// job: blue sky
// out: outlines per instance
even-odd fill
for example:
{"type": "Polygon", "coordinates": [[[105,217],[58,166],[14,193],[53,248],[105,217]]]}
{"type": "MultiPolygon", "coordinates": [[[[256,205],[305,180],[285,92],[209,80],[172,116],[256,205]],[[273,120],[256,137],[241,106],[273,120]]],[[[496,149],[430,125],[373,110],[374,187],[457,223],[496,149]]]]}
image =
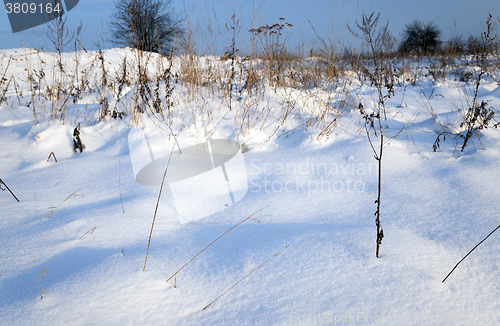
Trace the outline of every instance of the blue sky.
{"type": "MultiPolygon", "coordinates": [[[[370,0],[320,0],[298,1],[294,0],[214,1],[173,0],[174,10],[182,16],[188,16],[192,27],[198,27],[199,49],[201,53],[211,53],[214,44],[217,52],[223,51],[226,46],[225,24],[234,12],[241,26],[241,30],[237,40],[237,46],[242,49],[249,36],[248,30],[253,27],[267,24],[272,25],[282,17],[288,22],[294,25],[289,31],[288,47],[293,50],[296,45],[304,43],[308,48],[313,41],[318,39],[310,24],[324,40],[344,40],[348,43],[352,43],[352,37],[345,28],[346,23],[351,24],[364,12],[376,11],[381,13],[380,20],[384,23],[389,21],[389,30],[399,39],[405,25],[416,19],[426,22],[434,21],[443,32],[442,37],[444,41],[455,35],[461,35],[467,38],[470,34],[479,35],[483,30],[488,11],[498,18],[500,12],[500,3],[496,0],[421,0],[417,1],[395,0],[374,1],[370,0]],[[207,32],[211,27],[215,42],[209,41],[207,32]]],[[[80,0],[79,4],[66,15],[74,29],[81,20],[84,27],[83,44],[88,49],[95,49],[97,43],[106,48],[113,47],[109,37],[109,18],[114,8],[113,1],[95,0],[80,0]]],[[[2,10],[0,14],[0,49],[30,46],[51,50],[50,42],[45,35],[46,26],[41,26],[15,34],[12,33],[6,12],[2,10]]]]}

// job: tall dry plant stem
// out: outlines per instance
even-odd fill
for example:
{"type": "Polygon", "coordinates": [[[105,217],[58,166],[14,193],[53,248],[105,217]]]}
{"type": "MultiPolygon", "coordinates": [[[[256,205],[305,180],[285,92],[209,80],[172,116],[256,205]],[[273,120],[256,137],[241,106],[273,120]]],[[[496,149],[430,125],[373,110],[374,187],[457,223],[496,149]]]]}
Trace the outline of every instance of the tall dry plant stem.
{"type": "Polygon", "coordinates": [[[175,144],[171,151],[167,165],[164,172],[160,189],[157,201],[154,215],[153,219],[150,233],[149,237],[148,244],[147,252],[144,265],[143,271],[145,271],[149,252],[151,239],[153,231],[155,221],[157,214],[158,209],[161,196],[164,184],[165,179],[167,174],[167,172],[170,162],[175,146],[175,144]]]}

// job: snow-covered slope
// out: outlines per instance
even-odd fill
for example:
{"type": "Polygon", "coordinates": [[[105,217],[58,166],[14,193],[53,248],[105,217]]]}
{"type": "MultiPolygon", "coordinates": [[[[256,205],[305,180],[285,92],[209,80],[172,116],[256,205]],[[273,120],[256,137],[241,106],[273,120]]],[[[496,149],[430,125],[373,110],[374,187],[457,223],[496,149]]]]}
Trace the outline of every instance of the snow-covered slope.
{"type": "MultiPolygon", "coordinates": [[[[497,203],[500,193],[500,134],[494,129],[483,130],[484,151],[476,140],[459,155],[454,148],[455,139],[443,139],[436,153],[432,146],[443,125],[458,128],[461,116],[456,107],[464,94],[453,80],[441,85],[426,81],[399,89],[388,108],[387,133],[393,137],[384,149],[382,180],[381,219],[384,230],[380,259],[375,258],[375,219],[378,167],[366,135],[358,123],[361,119],[354,107],[344,112],[339,125],[327,139],[317,140],[318,131],[306,130],[304,122],[311,113],[304,103],[302,116],[294,115],[273,135],[253,127],[244,136],[236,131],[231,119],[224,119],[213,137],[236,139],[247,147],[243,152],[248,182],[248,192],[240,201],[217,213],[187,224],[180,221],[168,182],[163,189],[150,244],[147,266],[143,269],[160,187],[145,187],[135,181],[127,138],[135,123],[128,118],[82,123],[80,129],[85,151],[74,154],[72,137],[77,120],[64,124],[60,121],[33,123],[33,109],[18,103],[14,91],[0,108],[0,177],[21,201],[17,202],[6,189],[0,193],[0,323],[6,325],[38,325],[42,324],[107,325],[123,324],[162,325],[292,325],[296,323],[323,324],[496,325],[500,319],[498,255],[500,251],[497,233],[479,247],[442,283],[447,273],[475,245],[499,224],[497,203]],[[216,241],[169,281],[165,281],[199,252],[238,223],[264,207],[269,206],[216,241]],[[206,309],[202,310],[253,270],[256,270],[206,309]],[[47,157],[53,151],[58,161],[47,157]]],[[[485,83],[480,94],[494,108],[500,107],[500,93],[494,83],[485,83]]],[[[348,90],[353,98],[369,107],[371,87],[360,85],[348,90]]],[[[260,101],[280,114],[281,94],[269,91],[260,101]]],[[[188,144],[201,139],[195,128],[187,129],[178,135],[181,142],[188,144]]],[[[105,55],[118,64],[126,50],[115,49],[105,55]]],[[[177,85],[179,99],[189,96],[177,85]]],[[[216,101],[207,103],[216,110],[216,101]]]]}

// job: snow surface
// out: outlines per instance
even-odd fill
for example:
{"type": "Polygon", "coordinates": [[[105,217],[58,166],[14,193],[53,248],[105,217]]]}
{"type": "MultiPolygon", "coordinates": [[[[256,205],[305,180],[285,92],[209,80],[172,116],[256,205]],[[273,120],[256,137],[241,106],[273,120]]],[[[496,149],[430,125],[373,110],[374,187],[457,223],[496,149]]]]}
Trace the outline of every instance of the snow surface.
{"type": "MultiPolygon", "coordinates": [[[[18,103],[10,89],[7,103],[0,106],[0,177],[20,200],[19,204],[7,191],[0,192],[0,324],[6,325],[132,325],[285,325],[304,324],[497,325],[500,320],[498,253],[500,249],[497,233],[479,247],[442,283],[447,273],[475,245],[499,224],[497,203],[500,193],[500,135],[496,129],[484,130],[482,140],[486,150],[475,150],[471,144],[459,155],[450,140],[444,140],[436,153],[431,146],[445,124],[453,131],[459,130],[460,112],[456,109],[466,101],[458,82],[451,79],[441,85],[425,80],[399,88],[388,109],[387,133],[395,136],[384,150],[381,217],[384,234],[379,260],[375,256],[376,229],[374,219],[377,184],[377,165],[356,110],[346,111],[338,128],[327,138],[317,141],[315,132],[305,129],[303,123],[315,108],[314,99],[298,103],[304,116],[294,116],[268,141],[257,125],[237,140],[250,148],[243,154],[247,171],[249,191],[243,199],[224,210],[189,224],[180,223],[168,184],[163,190],[152,238],[145,272],[143,268],[159,187],[144,187],[135,182],[127,140],[133,122],[126,119],[81,124],[81,138],[86,147],[82,154],[73,152],[72,134],[77,122],[41,122],[34,125],[32,109],[18,103]],[[167,279],[211,242],[245,218],[266,206],[270,206],[222,237],[177,274],[176,285],[167,279]],[[202,309],[245,276],[277,253],[281,253],[242,281],[207,309],[202,309]],[[45,266],[43,300],[41,296],[42,277],[33,282],[45,266]],[[55,152],[58,162],[46,160],[50,152],[55,152]]],[[[480,93],[494,108],[500,108],[500,87],[493,82],[484,82],[480,93]]],[[[349,93],[368,108],[372,102],[373,88],[353,83],[349,93]]],[[[257,105],[268,106],[279,116],[282,95],[269,90],[257,105]]],[[[230,118],[214,134],[220,138],[238,139],[230,118]]],[[[106,59],[118,66],[127,50],[106,50],[106,59]]],[[[189,128],[178,136],[188,143],[198,136],[189,128]]],[[[184,86],[176,85],[177,97],[189,104],[184,86]]],[[[221,106],[216,96],[204,103],[209,107],[221,106]]],[[[12,49],[3,54],[26,53],[30,49],[12,49]]],[[[325,100],[327,96],[319,90],[313,96],[325,100]]],[[[292,90],[290,94],[300,96],[301,90],[292,90]]],[[[28,94],[29,86],[19,85],[28,94]]],[[[25,66],[18,64],[20,76],[25,66]]]]}

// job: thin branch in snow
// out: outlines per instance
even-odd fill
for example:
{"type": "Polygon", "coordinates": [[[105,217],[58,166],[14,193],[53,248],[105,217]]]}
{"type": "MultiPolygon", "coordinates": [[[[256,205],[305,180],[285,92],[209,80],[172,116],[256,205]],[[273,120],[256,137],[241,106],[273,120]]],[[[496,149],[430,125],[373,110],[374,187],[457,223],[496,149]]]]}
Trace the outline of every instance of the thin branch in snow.
{"type": "Polygon", "coordinates": [[[79,188],[65,199],[57,206],[43,217],[44,218],[50,218],[55,212],[64,202],[73,197],[77,195],[75,194],[82,188],[79,188]]]}
{"type": "Polygon", "coordinates": [[[166,282],[170,281],[175,275],[175,278],[177,274],[190,263],[204,251],[213,244],[225,235],[241,224],[249,219],[250,219],[255,215],[270,206],[268,205],[261,209],[246,218],[234,226],[216,239],[208,245],[198,253],[184,265],[179,269],[169,278],[168,278],[166,282]]]}
{"type": "Polygon", "coordinates": [[[47,160],[48,163],[50,159],[52,156],[57,164],[57,162],[58,162],[54,152],[51,152],[48,157],[47,160]]]}
{"type": "Polygon", "coordinates": [[[45,267],[43,267],[41,271],[39,273],[35,281],[36,284],[36,280],[37,281],[39,277],[43,270],[42,288],[41,297],[42,300],[43,298],[44,283],[45,275],[45,267]]]}
{"type": "Polygon", "coordinates": [[[4,191],[7,190],[11,193],[11,195],[18,201],[16,202],[20,202],[19,200],[10,189],[1,178],[0,181],[0,190],[4,191]],[[5,188],[5,189],[2,188],[2,184],[5,188]]]}
{"type": "Polygon", "coordinates": [[[446,280],[453,272],[464,259],[470,254],[481,244],[489,237],[498,229],[500,228],[500,225],[499,225],[491,232],[471,250],[461,259],[442,281],[444,283],[446,280]]]}
{"type": "MultiPolygon", "coordinates": [[[[207,309],[207,308],[218,300],[224,295],[228,292],[233,288],[247,277],[263,266],[270,261],[282,253],[280,252],[275,255],[259,266],[253,270],[241,279],[227,290],[216,299],[209,304],[203,308],[203,310],[207,309]]],[[[290,246],[288,245],[287,245],[284,250],[288,248],[290,246]]]]}
{"type": "Polygon", "coordinates": [[[78,240],[82,239],[85,235],[90,234],[92,234],[96,228],[98,226],[95,226],[95,227],[91,229],[81,236],[78,240]]]}

